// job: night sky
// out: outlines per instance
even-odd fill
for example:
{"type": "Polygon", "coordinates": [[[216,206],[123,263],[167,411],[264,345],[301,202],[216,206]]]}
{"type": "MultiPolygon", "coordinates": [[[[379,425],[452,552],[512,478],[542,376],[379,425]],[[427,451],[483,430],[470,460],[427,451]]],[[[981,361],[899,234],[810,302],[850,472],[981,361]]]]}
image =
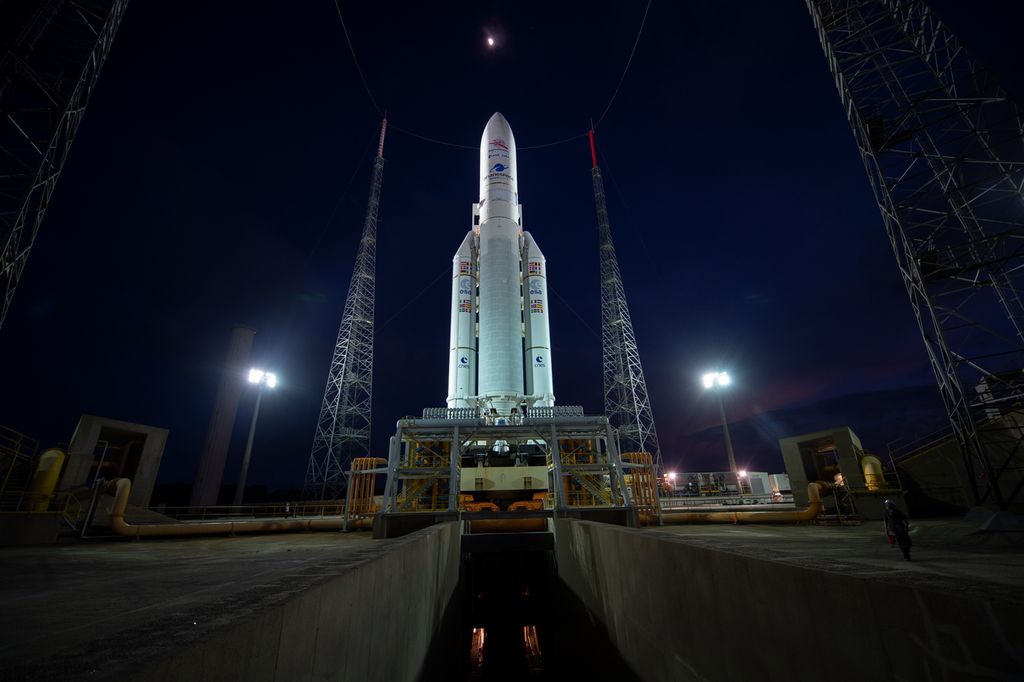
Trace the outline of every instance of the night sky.
{"type": "MultiPolygon", "coordinates": [[[[364,213],[379,117],[360,80],[332,0],[301,2],[134,2],[129,9],[81,128],[0,338],[0,422],[51,444],[68,441],[82,412],[170,428],[160,482],[190,481],[194,476],[232,323],[255,326],[254,363],[278,372],[282,386],[264,399],[249,482],[277,488],[301,485],[364,213]]],[[[731,419],[850,394],[929,384],[931,374],[874,200],[804,3],[661,2],[654,2],[627,76],[597,131],[612,227],[666,462],[691,470],[722,464],[687,457],[685,438],[718,423],[716,405],[698,382],[705,368],[727,367],[736,381],[727,398],[731,419]]],[[[598,255],[586,128],[604,112],[636,39],[646,3],[348,3],[341,8],[369,87],[396,127],[472,149],[437,144],[394,130],[388,135],[378,238],[373,448],[383,455],[396,419],[445,403],[451,257],[471,223],[471,204],[477,199],[479,134],[494,110],[508,117],[520,148],[518,177],[525,222],[548,259],[556,401],[602,411],[598,255]],[[570,143],[523,151],[565,137],[570,143]]],[[[1019,44],[1020,2],[943,2],[932,6],[1018,97],[1024,92],[1019,44]]],[[[241,405],[225,482],[233,482],[254,396],[248,392],[241,405]]],[[[780,471],[781,462],[764,460],[759,467],[780,471]]]]}

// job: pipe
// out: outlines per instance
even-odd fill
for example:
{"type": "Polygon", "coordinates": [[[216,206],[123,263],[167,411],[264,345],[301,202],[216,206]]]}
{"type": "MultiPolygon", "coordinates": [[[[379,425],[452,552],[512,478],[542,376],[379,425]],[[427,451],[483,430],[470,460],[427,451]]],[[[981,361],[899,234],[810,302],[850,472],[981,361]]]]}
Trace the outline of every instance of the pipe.
{"type": "Polygon", "coordinates": [[[65,460],[65,454],[63,450],[54,448],[46,450],[39,458],[36,469],[26,492],[30,511],[37,512],[44,512],[48,510],[50,503],[54,496],[54,492],[65,460]]]}
{"type": "MultiPolygon", "coordinates": [[[[731,511],[727,512],[668,512],[662,514],[662,523],[667,524],[702,523],[784,523],[808,521],[815,519],[822,511],[821,491],[827,488],[828,484],[823,482],[811,482],[808,487],[809,506],[803,510],[764,512],[731,511]]],[[[658,515],[640,514],[641,525],[657,525],[658,515]]]]}
{"type": "MultiPolygon", "coordinates": [[[[136,525],[127,523],[124,518],[132,482],[126,478],[114,479],[107,485],[106,492],[115,494],[110,514],[112,530],[119,535],[131,537],[166,537],[196,535],[211,535],[265,532],[288,532],[295,531],[342,530],[344,522],[343,517],[310,519],[268,520],[206,522],[184,522],[136,525]]],[[[373,518],[363,518],[349,521],[348,528],[353,529],[372,529],[373,518]]]]}
{"type": "Polygon", "coordinates": [[[883,467],[880,458],[869,454],[861,455],[860,463],[866,486],[869,491],[877,491],[885,488],[885,480],[883,472],[883,467]]]}

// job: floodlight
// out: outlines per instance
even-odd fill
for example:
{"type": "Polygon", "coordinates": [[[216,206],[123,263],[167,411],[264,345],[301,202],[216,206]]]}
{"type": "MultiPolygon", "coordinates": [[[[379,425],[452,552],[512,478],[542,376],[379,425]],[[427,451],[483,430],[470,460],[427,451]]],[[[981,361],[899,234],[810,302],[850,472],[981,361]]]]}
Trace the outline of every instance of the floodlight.
{"type": "Polygon", "coordinates": [[[275,388],[277,384],[277,379],[276,374],[268,372],[265,375],[265,382],[266,387],[271,388],[275,388]]]}
{"type": "Polygon", "coordinates": [[[251,383],[257,384],[262,382],[264,378],[265,372],[262,370],[253,368],[249,370],[248,377],[248,381],[251,383]]]}
{"type": "Polygon", "coordinates": [[[703,374],[702,381],[705,388],[711,388],[714,384],[717,377],[717,373],[713,372],[703,374]]]}

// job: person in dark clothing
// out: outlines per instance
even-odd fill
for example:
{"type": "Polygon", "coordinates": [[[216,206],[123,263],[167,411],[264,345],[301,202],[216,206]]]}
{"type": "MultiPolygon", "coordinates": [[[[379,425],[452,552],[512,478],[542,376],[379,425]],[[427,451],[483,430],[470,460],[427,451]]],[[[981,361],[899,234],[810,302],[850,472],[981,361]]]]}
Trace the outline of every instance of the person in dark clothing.
{"type": "Polygon", "coordinates": [[[885,500],[885,524],[886,532],[889,537],[890,545],[894,542],[901,550],[906,560],[911,560],[910,556],[911,540],[909,536],[909,519],[902,511],[897,508],[893,500],[885,500]]]}

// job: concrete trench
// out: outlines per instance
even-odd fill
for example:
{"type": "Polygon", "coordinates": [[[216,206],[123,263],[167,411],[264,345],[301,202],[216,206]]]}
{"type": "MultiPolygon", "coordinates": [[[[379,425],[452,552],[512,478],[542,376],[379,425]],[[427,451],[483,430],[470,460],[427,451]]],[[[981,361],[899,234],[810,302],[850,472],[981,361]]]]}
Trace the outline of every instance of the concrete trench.
{"type": "MultiPolygon", "coordinates": [[[[326,533],[187,541],[141,541],[67,548],[63,559],[36,549],[8,555],[24,562],[0,597],[0,619],[13,624],[20,616],[25,627],[21,642],[12,630],[6,651],[0,646],[0,680],[16,680],[318,680],[386,681],[599,679],[668,681],[756,679],[760,680],[847,679],[896,680],[1024,680],[1024,597],[1019,590],[1001,592],[998,584],[928,582],[926,573],[890,572],[899,579],[881,576],[877,564],[854,565],[798,552],[789,556],[752,551],[737,539],[767,532],[758,530],[637,529],[573,519],[556,519],[547,546],[467,551],[457,522],[441,523],[394,540],[374,541],[365,536],[326,533]],[[160,588],[153,582],[175,580],[168,558],[194,563],[195,576],[210,576],[209,561],[221,553],[220,573],[191,593],[187,576],[175,587],[160,588]],[[245,561],[253,552],[266,554],[258,570],[280,566],[306,546],[308,559],[249,578],[245,561]],[[490,629],[483,663],[471,661],[473,627],[490,629]],[[524,666],[516,647],[535,627],[539,655],[524,666]],[[33,567],[54,573],[36,586],[33,567]],[[48,601],[67,601],[67,609],[42,610],[48,601]],[[16,609],[37,609],[37,623],[16,609]],[[154,579],[152,562],[159,562],[165,571],[154,579]],[[128,576],[147,552],[146,567],[128,576]],[[112,553],[131,563],[107,563],[112,553]]],[[[858,538],[838,528],[833,550],[843,551],[858,538]]],[[[814,526],[802,531],[810,548],[827,530],[814,526]]],[[[796,528],[778,529],[766,548],[798,533],[796,528]]],[[[1016,555],[1010,555],[1003,570],[1019,583],[1016,555]]],[[[885,566],[903,566],[887,555],[885,566]]]]}

